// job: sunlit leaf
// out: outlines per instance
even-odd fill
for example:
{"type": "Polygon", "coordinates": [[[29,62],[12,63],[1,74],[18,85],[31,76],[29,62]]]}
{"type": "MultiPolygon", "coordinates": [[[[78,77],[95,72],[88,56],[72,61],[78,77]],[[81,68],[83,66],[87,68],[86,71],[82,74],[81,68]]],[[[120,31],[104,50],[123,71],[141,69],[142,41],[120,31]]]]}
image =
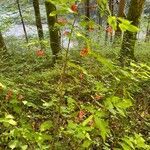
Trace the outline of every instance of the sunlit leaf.
{"type": "Polygon", "coordinates": [[[40,131],[42,132],[47,130],[51,128],[52,126],[53,128],[53,124],[52,121],[46,121],[42,123],[40,127],[40,131]]]}

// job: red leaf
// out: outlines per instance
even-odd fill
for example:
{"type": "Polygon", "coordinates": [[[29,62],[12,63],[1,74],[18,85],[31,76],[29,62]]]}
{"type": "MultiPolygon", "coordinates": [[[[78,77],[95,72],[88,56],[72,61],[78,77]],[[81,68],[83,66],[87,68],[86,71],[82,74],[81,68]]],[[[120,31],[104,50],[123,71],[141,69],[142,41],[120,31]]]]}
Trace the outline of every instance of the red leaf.
{"type": "Polygon", "coordinates": [[[57,23],[61,25],[64,25],[68,23],[67,19],[63,18],[58,18],[57,23]]]}
{"type": "Polygon", "coordinates": [[[13,91],[11,90],[9,90],[6,95],[5,99],[7,100],[11,99],[13,95],[13,91]]]}
{"type": "Polygon", "coordinates": [[[63,35],[66,36],[70,34],[70,32],[68,31],[64,31],[63,35]]]}
{"type": "Polygon", "coordinates": [[[44,56],[45,54],[46,53],[42,50],[37,50],[36,53],[37,56],[40,57],[44,56]]]}
{"type": "Polygon", "coordinates": [[[93,32],[94,30],[94,28],[90,27],[88,29],[89,32],[93,32]]]}
{"type": "Polygon", "coordinates": [[[83,80],[83,75],[85,74],[81,73],[79,75],[80,80],[83,80]]]}
{"type": "Polygon", "coordinates": [[[24,96],[20,94],[18,96],[18,100],[20,100],[24,99],[24,96]]]}
{"type": "Polygon", "coordinates": [[[82,110],[80,110],[78,116],[81,121],[85,115],[85,112],[82,110]]]}
{"type": "Polygon", "coordinates": [[[72,4],[71,6],[71,10],[75,12],[79,11],[78,10],[78,6],[76,4],[72,4]]]}
{"type": "Polygon", "coordinates": [[[84,57],[85,56],[89,53],[89,49],[86,47],[84,48],[80,51],[80,56],[84,57]]]}
{"type": "Polygon", "coordinates": [[[113,32],[113,30],[111,26],[109,26],[106,28],[106,32],[110,33],[111,35],[113,32]]]}
{"type": "Polygon", "coordinates": [[[104,96],[98,95],[97,95],[93,98],[96,100],[101,100],[103,97],[104,96]]]}

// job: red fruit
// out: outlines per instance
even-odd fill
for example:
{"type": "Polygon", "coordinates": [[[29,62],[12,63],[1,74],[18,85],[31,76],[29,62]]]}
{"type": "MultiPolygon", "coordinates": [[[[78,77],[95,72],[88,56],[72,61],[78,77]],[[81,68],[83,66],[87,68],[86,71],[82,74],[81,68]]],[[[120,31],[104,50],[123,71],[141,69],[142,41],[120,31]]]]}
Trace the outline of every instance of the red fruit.
{"type": "Polygon", "coordinates": [[[71,6],[71,10],[74,12],[77,12],[78,10],[78,6],[76,4],[72,4],[71,6]]]}
{"type": "Polygon", "coordinates": [[[44,56],[45,54],[43,50],[37,50],[36,53],[37,56],[40,57],[44,56]]]}

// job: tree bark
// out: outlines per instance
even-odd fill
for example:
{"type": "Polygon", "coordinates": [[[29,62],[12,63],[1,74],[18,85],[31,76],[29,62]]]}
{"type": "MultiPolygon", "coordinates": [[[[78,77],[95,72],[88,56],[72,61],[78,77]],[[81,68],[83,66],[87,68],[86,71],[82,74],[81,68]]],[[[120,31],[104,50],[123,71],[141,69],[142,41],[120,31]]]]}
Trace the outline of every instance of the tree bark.
{"type": "MultiPolygon", "coordinates": [[[[109,9],[111,13],[112,17],[113,16],[114,4],[114,0],[109,0],[109,9]]],[[[108,38],[108,34],[109,34],[107,30],[106,31],[105,36],[105,44],[107,44],[108,38]]],[[[113,38],[112,40],[112,35],[110,35],[110,42],[112,42],[113,38]]],[[[109,24],[107,22],[106,29],[107,29],[109,26],[109,24]]]]}
{"type": "Polygon", "coordinates": [[[89,24],[88,23],[90,19],[90,0],[86,0],[85,3],[85,20],[87,23],[86,30],[89,30],[89,24]]]}
{"type": "Polygon", "coordinates": [[[61,42],[60,35],[60,31],[56,26],[55,28],[55,24],[57,21],[57,16],[50,16],[49,14],[54,11],[56,11],[56,6],[52,3],[46,0],[45,2],[47,17],[48,24],[49,30],[50,40],[50,44],[52,51],[53,58],[52,59],[53,63],[55,63],[55,62],[58,57],[58,53],[60,52],[61,48],[61,42]]]}
{"type": "Polygon", "coordinates": [[[38,34],[39,39],[41,47],[42,50],[44,47],[42,43],[42,41],[44,38],[43,30],[42,26],[41,17],[39,5],[39,0],[33,0],[33,4],[35,15],[36,23],[38,34]]]}
{"type": "Polygon", "coordinates": [[[1,32],[0,30],[0,50],[1,48],[2,52],[5,52],[7,49],[1,32]]]}
{"type": "Polygon", "coordinates": [[[20,1],[18,0],[16,0],[16,4],[17,3],[20,16],[23,27],[24,32],[26,41],[28,44],[28,39],[27,32],[25,26],[24,20],[22,14],[20,5],[20,1]]]}
{"type": "MultiPolygon", "coordinates": [[[[137,32],[133,32],[127,31],[124,33],[123,40],[120,52],[120,61],[122,66],[129,65],[131,60],[135,60],[134,51],[134,49],[136,41],[137,32]]],[[[133,25],[138,27],[140,19],[143,9],[145,0],[131,0],[129,9],[128,13],[127,18],[129,21],[132,21],[132,25],[133,25]]]]}
{"type": "Polygon", "coordinates": [[[7,49],[1,32],[0,30],[0,59],[2,60],[8,56],[6,56],[7,54],[7,49]]]}
{"type": "Polygon", "coordinates": [[[145,42],[149,42],[150,40],[150,14],[148,17],[148,21],[146,33],[145,42]]]}

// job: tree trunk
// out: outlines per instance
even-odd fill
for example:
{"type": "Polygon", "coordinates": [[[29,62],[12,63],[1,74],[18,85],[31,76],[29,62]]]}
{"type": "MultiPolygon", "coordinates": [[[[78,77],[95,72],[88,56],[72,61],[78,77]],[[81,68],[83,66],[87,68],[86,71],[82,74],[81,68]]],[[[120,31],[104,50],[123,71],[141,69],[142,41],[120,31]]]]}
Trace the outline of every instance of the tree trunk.
{"type": "Polygon", "coordinates": [[[6,58],[7,50],[7,49],[1,32],[0,30],[0,58],[2,61],[5,55],[6,58]]]}
{"type": "Polygon", "coordinates": [[[38,33],[39,41],[40,41],[41,49],[45,48],[44,47],[42,43],[42,41],[44,38],[43,30],[42,25],[40,11],[39,4],[39,0],[33,0],[33,5],[35,13],[36,24],[38,33]]]}
{"type": "MultiPolygon", "coordinates": [[[[102,18],[100,10],[98,9],[97,13],[98,19],[98,23],[102,28],[102,22],[103,18],[102,18]]],[[[99,28],[100,30],[100,27],[99,28]]]]}
{"type": "Polygon", "coordinates": [[[19,0],[16,0],[16,4],[17,3],[20,16],[23,27],[24,32],[26,41],[28,44],[28,38],[25,26],[24,20],[22,14],[19,0]]]}
{"type": "MultiPolygon", "coordinates": [[[[122,45],[120,52],[120,61],[122,66],[129,65],[131,59],[135,60],[134,51],[134,49],[136,41],[137,32],[133,32],[127,31],[124,33],[122,45]]],[[[129,9],[128,13],[127,18],[129,21],[132,21],[132,24],[138,27],[140,19],[143,9],[145,0],[131,0],[129,9]]]]}
{"type": "MultiPolygon", "coordinates": [[[[124,18],[125,16],[124,9],[125,11],[125,1],[127,0],[120,0],[119,4],[118,8],[119,7],[118,11],[118,15],[116,16],[124,18]]],[[[114,44],[118,44],[121,42],[122,36],[121,38],[122,34],[122,33],[118,25],[117,26],[117,30],[115,31],[115,35],[114,44]]]]}
{"type": "Polygon", "coordinates": [[[148,20],[147,29],[146,33],[145,42],[149,42],[150,40],[150,16],[149,14],[148,20]]]}
{"type": "MultiPolygon", "coordinates": [[[[109,9],[111,13],[112,17],[113,16],[114,2],[114,0],[109,0],[109,9]]],[[[108,38],[109,32],[108,34],[107,28],[109,28],[109,24],[107,23],[106,27],[105,40],[105,44],[107,44],[108,38]]],[[[112,42],[112,33],[110,36],[110,42],[112,42]]]]}
{"type": "Polygon", "coordinates": [[[86,29],[87,31],[87,35],[88,33],[89,27],[89,23],[88,23],[90,19],[90,2],[89,1],[91,0],[86,0],[85,3],[85,20],[87,23],[86,29]]]}
{"type": "Polygon", "coordinates": [[[2,52],[5,52],[7,49],[1,32],[0,30],[0,50],[1,48],[2,52]]]}
{"type": "Polygon", "coordinates": [[[52,3],[51,2],[46,0],[45,2],[47,17],[48,24],[50,37],[50,44],[52,51],[52,52],[53,57],[52,60],[54,64],[55,62],[58,57],[58,53],[60,52],[61,48],[60,32],[60,31],[56,26],[55,28],[55,24],[57,21],[57,16],[50,16],[49,14],[54,11],[56,11],[56,6],[52,3]]]}

